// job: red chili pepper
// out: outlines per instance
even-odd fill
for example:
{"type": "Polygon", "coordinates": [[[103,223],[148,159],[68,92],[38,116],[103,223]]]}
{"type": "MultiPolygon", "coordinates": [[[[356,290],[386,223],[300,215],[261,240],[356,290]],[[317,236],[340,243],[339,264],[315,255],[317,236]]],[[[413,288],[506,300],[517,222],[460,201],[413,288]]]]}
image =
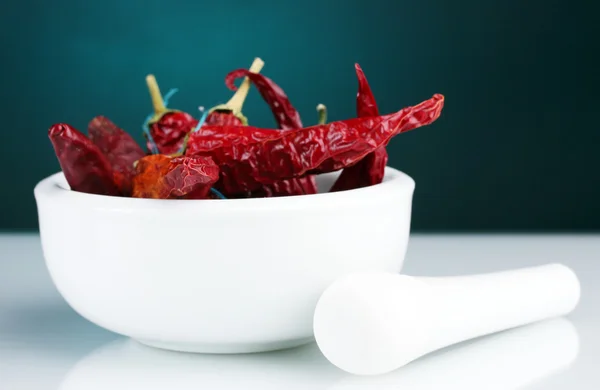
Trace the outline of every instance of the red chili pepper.
{"type": "Polygon", "coordinates": [[[224,133],[228,140],[227,144],[223,144],[222,139],[216,141],[210,137],[203,136],[204,131],[193,133],[189,139],[186,155],[210,155],[221,168],[221,178],[216,187],[230,193],[234,190],[253,191],[259,189],[262,184],[269,184],[279,180],[338,170],[355,164],[367,155],[388,142],[390,138],[400,133],[430,124],[438,118],[443,107],[444,97],[438,93],[430,99],[412,107],[405,108],[395,113],[377,117],[358,118],[305,128],[278,132],[274,130],[260,129],[248,126],[205,129],[224,133]]]}
{"type": "Polygon", "coordinates": [[[154,75],[147,75],[146,80],[152,101],[154,110],[154,116],[148,121],[149,133],[149,138],[147,133],[147,148],[154,153],[171,154],[177,153],[181,147],[187,134],[198,125],[198,120],[193,117],[189,114],[178,110],[167,109],[165,105],[154,75]]]}
{"type": "MultiPolygon", "coordinates": [[[[343,169],[343,170],[331,189],[330,192],[340,191],[369,186],[381,183],[383,179],[388,159],[388,155],[385,146],[381,146],[354,165],[343,169]]],[[[379,116],[379,111],[373,94],[366,78],[360,66],[355,63],[355,68],[359,84],[356,101],[358,117],[368,117],[379,116]]]]}
{"type": "MultiPolygon", "coordinates": [[[[198,131],[191,133],[187,143],[186,155],[193,155],[198,151],[203,152],[203,151],[229,147],[233,145],[239,145],[240,147],[258,142],[274,139],[284,134],[284,132],[276,129],[264,129],[247,126],[235,126],[231,127],[215,126],[205,126],[201,127],[198,131]]],[[[264,197],[290,196],[295,195],[313,194],[317,191],[315,179],[311,176],[285,179],[271,183],[266,183],[252,191],[248,191],[246,187],[236,187],[233,183],[226,189],[221,189],[226,197],[231,198],[264,197]]]]}
{"type": "MultiPolygon", "coordinates": [[[[185,137],[197,124],[198,120],[193,117],[189,114],[184,112],[168,112],[161,117],[158,122],[150,123],[150,132],[158,148],[158,153],[169,154],[173,154],[179,151],[184,141],[185,137]]],[[[151,145],[148,143],[149,150],[151,145]]]]}
{"type": "Polygon", "coordinates": [[[136,174],[133,179],[133,197],[142,198],[167,199],[205,199],[209,197],[209,191],[219,178],[219,168],[210,157],[173,157],[159,154],[147,156],[139,160],[136,166],[136,174]]]}
{"type": "MultiPolygon", "coordinates": [[[[252,73],[244,69],[240,69],[230,72],[226,77],[226,85],[233,90],[237,90],[234,81],[238,78],[244,76],[252,82],[271,109],[279,128],[283,130],[298,129],[303,127],[298,111],[294,108],[289,99],[281,87],[269,78],[257,73],[252,73]]],[[[315,178],[311,175],[307,176],[283,180],[269,184],[264,184],[261,189],[256,191],[251,194],[252,197],[266,196],[267,197],[315,194],[317,190],[315,178]]]]}
{"type": "MultiPolygon", "coordinates": [[[[237,91],[227,103],[213,107],[209,110],[209,114],[206,120],[206,125],[225,126],[239,126],[248,124],[247,118],[242,113],[242,108],[250,88],[251,84],[250,80],[247,77],[242,83],[237,91]]],[[[249,70],[244,70],[250,74],[258,74],[264,65],[264,62],[259,58],[255,58],[249,70]]]]}
{"type": "Polygon", "coordinates": [[[83,134],[68,124],[60,123],[52,126],[49,130],[49,137],[52,143],[61,168],[71,189],[76,191],[94,194],[117,196],[119,195],[119,191],[114,181],[112,169],[107,157],[103,155],[99,148],[95,145],[83,134]]]}
{"type": "MultiPolygon", "coordinates": [[[[249,70],[242,69],[231,72],[226,76],[226,85],[237,93],[228,103],[211,109],[210,113],[206,121],[206,125],[219,126],[239,126],[247,124],[247,120],[241,113],[241,107],[248,92],[252,81],[256,86],[263,97],[275,113],[279,104],[287,108],[283,114],[294,113],[290,119],[283,118],[284,122],[279,122],[281,117],[276,114],[279,124],[283,123],[282,129],[293,128],[301,128],[302,124],[298,114],[281,88],[269,79],[262,76],[258,73],[263,65],[262,60],[257,64],[257,58],[249,70]],[[246,76],[239,88],[234,85],[235,78],[246,76]]],[[[248,197],[269,197],[314,194],[317,190],[314,177],[291,178],[278,182],[263,185],[260,189],[249,193],[241,190],[231,193],[227,192],[226,196],[231,198],[248,197]]]]}
{"type": "Polygon", "coordinates": [[[88,135],[91,140],[107,158],[112,167],[115,182],[123,195],[127,196],[131,194],[131,180],[135,171],[134,162],[145,156],[145,153],[143,150],[130,135],[116,125],[107,118],[102,116],[97,116],[90,121],[88,128],[88,135]]]}
{"type": "Polygon", "coordinates": [[[292,105],[282,88],[270,79],[260,74],[250,72],[244,69],[238,69],[231,72],[227,75],[225,80],[227,87],[235,91],[236,89],[234,82],[237,78],[245,77],[252,81],[252,82],[270,107],[277,122],[279,128],[285,130],[302,128],[303,126],[298,112],[292,105]]]}

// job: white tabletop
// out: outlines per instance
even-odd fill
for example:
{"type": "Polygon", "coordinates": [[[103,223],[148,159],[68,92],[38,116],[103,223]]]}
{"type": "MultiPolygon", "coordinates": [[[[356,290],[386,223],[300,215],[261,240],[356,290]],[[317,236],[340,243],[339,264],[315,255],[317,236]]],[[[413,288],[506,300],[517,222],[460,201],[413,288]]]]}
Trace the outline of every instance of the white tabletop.
{"type": "Polygon", "coordinates": [[[33,389],[171,390],[198,389],[320,389],[336,390],[345,389],[547,389],[599,389],[600,382],[600,236],[556,235],[507,235],[485,236],[447,235],[413,235],[404,272],[413,275],[451,275],[481,273],[557,262],[561,262],[573,268],[581,280],[582,296],[579,306],[568,318],[550,320],[460,344],[422,358],[390,374],[376,377],[359,377],[346,374],[330,364],[320,353],[315,344],[279,352],[247,355],[194,355],[155,350],[97,327],[73,312],[54,288],[45,269],[38,235],[0,235],[0,389],[12,390],[33,389]]]}

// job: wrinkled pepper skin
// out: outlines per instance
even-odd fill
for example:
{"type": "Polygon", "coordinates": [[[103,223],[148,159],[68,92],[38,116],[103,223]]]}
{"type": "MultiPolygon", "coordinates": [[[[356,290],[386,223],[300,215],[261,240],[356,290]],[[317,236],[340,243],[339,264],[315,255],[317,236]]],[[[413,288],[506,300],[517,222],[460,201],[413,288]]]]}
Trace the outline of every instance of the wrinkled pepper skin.
{"type": "MultiPolygon", "coordinates": [[[[169,111],[162,115],[158,121],[149,124],[150,133],[157,147],[160,154],[173,154],[179,151],[184,142],[186,135],[194,129],[199,121],[187,113],[179,111],[169,111]]],[[[148,150],[152,150],[151,142],[147,139],[147,146],[148,150]]]]}
{"type": "MultiPolygon", "coordinates": [[[[309,195],[317,193],[316,181],[313,175],[307,175],[302,177],[280,180],[275,181],[267,184],[262,184],[255,190],[244,192],[237,186],[231,190],[233,192],[227,192],[226,197],[231,199],[250,198],[277,197],[304,195],[309,195]]],[[[221,187],[220,191],[225,194],[225,190],[221,187]]],[[[215,187],[220,188],[219,182],[215,187]]]]}
{"type": "Polygon", "coordinates": [[[120,192],[114,181],[112,168],[108,159],[95,144],[82,133],[67,124],[59,123],[50,127],[48,134],[63,172],[70,187],[74,191],[100,195],[119,196],[120,192]]]}
{"type": "Polygon", "coordinates": [[[305,128],[283,131],[256,128],[247,126],[212,129],[208,128],[192,134],[189,139],[186,155],[191,156],[202,155],[211,156],[221,169],[221,177],[215,188],[225,192],[235,193],[235,190],[251,191],[258,190],[264,184],[270,184],[279,180],[338,170],[355,164],[368,154],[385,145],[393,136],[434,122],[440,116],[444,102],[444,95],[436,94],[430,99],[412,107],[405,108],[395,113],[383,116],[358,118],[305,128]],[[223,133],[216,137],[206,136],[206,131],[223,133]]]}
{"type": "Polygon", "coordinates": [[[217,181],[219,177],[219,168],[210,157],[173,157],[159,154],[147,156],[139,160],[136,166],[136,173],[133,179],[133,197],[140,198],[167,199],[207,199],[211,188],[217,181]]]}
{"type": "Polygon", "coordinates": [[[260,189],[253,191],[251,197],[280,197],[285,196],[308,195],[317,193],[316,181],[313,175],[306,175],[306,176],[295,178],[279,180],[269,184],[263,184],[260,189]]]}
{"type": "MultiPolygon", "coordinates": [[[[186,155],[202,155],[204,150],[212,150],[231,147],[237,144],[239,153],[243,153],[243,146],[279,137],[286,132],[275,129],[264,129],[247,126],[214,126],[204,125],[197,132],[191,133],[187,143],[186,155]]],[[[238,186],[231,182],[227,188],[216,186],[227,198],[268,197],[274,197],[313,194],[317,191],[315,178],[311,176],[304,176],[272,181],[250,189],[245,186],[238,186]]]]}
{"type": "MultiPolygon", "coordinates": [[[[271,109],[281,130],[285,130],[303,128],[299,113],[295,109],[282,89],[270,79],[257,73],[252,72],[246,69],[239,69],[231,72],[226,76],[225,83],[233,91],[238,90],[234,83],[237,78],[246,77],[252,82],[271,109]]],[[[315,178],[311,175],[283,180],[263,185],[258,189],[251,192],[244,192],[240,189],[234,189],[235,193],[226,192],[226,196],[232,198],[255,197],[271,197],[316,194],[317,190],[315,178]]],[[[216,112],[209,113],[206,123],[207,125],[226,126],[242,126],[241,120],[229,113],[216,112]]]]}
{"type": "Polygon", "coordinates": [[[230,112],[214,111],[209,113],[205,122],[206,125],[217,126],[242,126],[243,124],[241,120],[230,112]]]}
{"type": "MultiPolygon", "coordinates": [[[[330,190],[330,192],[341,191],[365,187],[381,183],[383,180],[388,159],[388,155],[385,146],[381,146],[354,165],[343,169],[340,175],[330,190]]],[[[358,117],[366,117],[379,116],[379,112],[376,101],[364,73],[359,65],[355,63],[355,68],[358,80],[359,87],[356,99],[356,109],[358,117]]]]}
{"type": "Polygon", "coordinates": [[[226,77],[225,81],[228,88],[235,91],[236,87],[234,83],[237,78],[244,77],[248,77],[257,89],[272,111],[279,128],[283,130],[296,129],[303,127],[299,114],[292,104],[282,88],[270,79],[260,74],[251,72],[246,69],[238,69],[229,73],[226,77]]]}
{"type": "Polygon", "coordinates": [[[131,180],[135,171],[134,162],[145,156],[145,152],[130,135],[120,128],[107,118],[102,116],[97,116],[91,120],[88,126],[88,135],[90,139],[100,150],[107,158],[112,167],[115,183],[123,196],[131,196],[132,186],[131,180]]]}
{"type": "MultiPolygon", "coordinates": [[[[304,177],[288,179],[268,184],[264,184],[260,189],[250,192],[237,188],[230,188],[230,191],[224,191],[224,195],[228,198],[271,197],[302,195],[313,194],[317,192],[316,182],[313,176],[308,176],[304,177]]],[[[228,139],[235,139],[235,137],[231,137],[226,134],[221,127],[234,126],[243,126],[240,119],[228,113],[214,111],[207,116],[206,124],[200,129],[200,133],[209,134],[213,134],[215,142],[221,145],[228,145],[228,139]]]]}

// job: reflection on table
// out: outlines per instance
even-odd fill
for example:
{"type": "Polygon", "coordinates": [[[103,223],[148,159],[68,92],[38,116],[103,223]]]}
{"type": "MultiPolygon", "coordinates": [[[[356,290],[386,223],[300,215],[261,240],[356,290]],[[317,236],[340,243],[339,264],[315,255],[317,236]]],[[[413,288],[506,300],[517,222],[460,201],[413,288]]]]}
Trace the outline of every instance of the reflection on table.
{"type": "Polygon", "coordinates": [[[71,369],[63,381],[60,390],[143,390],[182,390],[204,388],[213,390],[230,389],[319,389],[335,390],[358,389],[409,389],[413,390],[432,389],[522,389],[531,384],[569,366],[577,357],[579,346],[578,335],[574,326],[567,319],[555,319],[501,333],[469,342],[432,354],[390,374],[373,377],[361,377],[348,374],[331,365],[320,353],[315,344],[277,352],[241,355],[205,355],[170,352],[143,346],[132,340],[119,340],[105,345],[84,358],[71,369]]]}

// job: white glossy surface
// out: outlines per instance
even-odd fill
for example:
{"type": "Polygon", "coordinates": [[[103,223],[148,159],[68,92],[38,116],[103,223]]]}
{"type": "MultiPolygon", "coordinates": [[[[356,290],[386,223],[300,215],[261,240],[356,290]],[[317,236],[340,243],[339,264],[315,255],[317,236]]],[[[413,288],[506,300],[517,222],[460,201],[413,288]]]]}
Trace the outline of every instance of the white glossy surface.
{"type": "Polygon", "coordinates": [[[104,330],[86,321],[69,308],[54,288],[45,268],[38,236],[0,235],[0,389],[14,390],[99,389],[121,390],[236,389],[305,389],[310,390],[367,389],[371,390],[404,389],[480,389],[598,390],[600,383],[600,236],[468,236],[458,235],[432,236],[412,235],[404,271],[412,275],[442,276],[481,273],[560,262],[572,267],[581,279],[582,294],[579,306],[565,319],[539,323],[460,344],[426,356],[392,373],[374,377],[358,377],[345,373],[329,363],[320,353],[315,344],[273,353],[229,356],[183,354],[152,349],[104,330]]]}
{"type": "MultiPolygon", "coordinates": [[[[264,351],[299,345],[312,341],[312,319],[317,300],[328,285],[341,275],[364,270],[400,272],[408,241],[414,180],[393,168],[386,168],[384,183],[351,191],[292,197],[228,200],[163,200],[108,197],[70,191],[62,174],[53,175],[38,184],[35,190],[44,256],[51,276],[62,296],[83,317],[109,330],[138,339],[146,344],[179,351],[227,353],[264,351]]],[[[339,173],[319,176],[319,189],[329,188],[339,173]]]]}
{"type": "Polygon", "coordinates": [[[397,369],[424,355],[456,343],[523,325],[568,314],[574,309],[580,299],[580,284],[576,275],[571,269],[560,263],[476,275],[441,277],[419,277],[397,274],[374,272],[347,275],[334,282],[322,295],[315,310],[314,323],[315,339],[320,349],[328,360],[345,371],[359,375],[380,375],[397,369]]]}

